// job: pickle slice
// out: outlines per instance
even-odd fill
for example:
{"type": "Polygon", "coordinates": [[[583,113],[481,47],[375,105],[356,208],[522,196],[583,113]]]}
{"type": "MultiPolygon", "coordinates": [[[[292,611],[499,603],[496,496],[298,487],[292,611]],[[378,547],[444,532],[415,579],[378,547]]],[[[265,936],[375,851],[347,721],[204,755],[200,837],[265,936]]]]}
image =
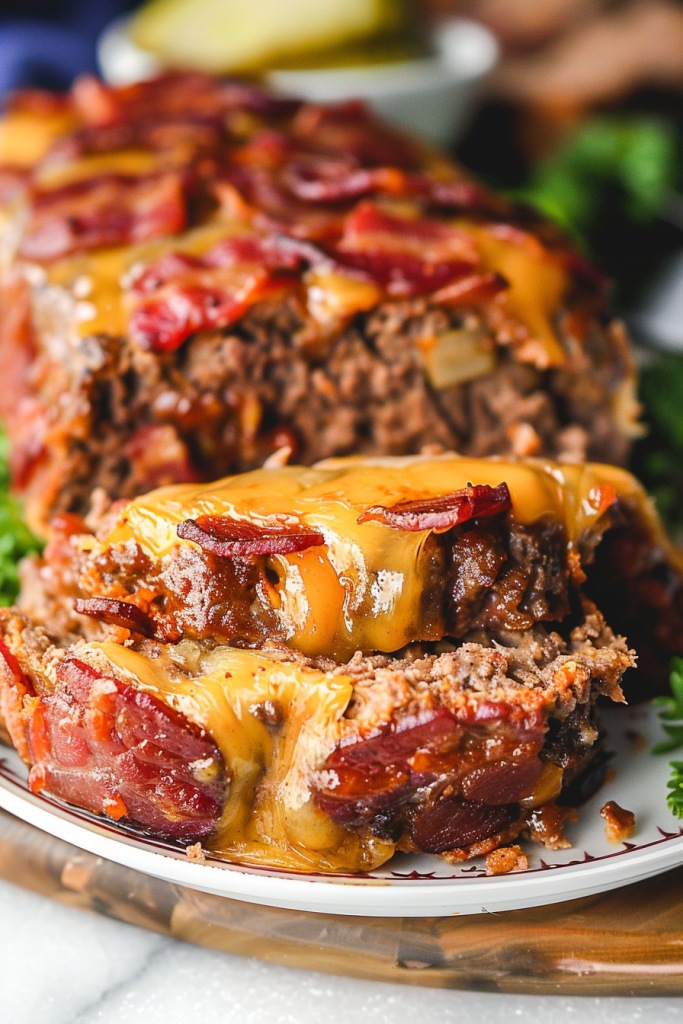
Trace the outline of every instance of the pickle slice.
{"type": "Polygon", "coordinates": [[[407,22],[402,0],[291,0],[285,3],[280,0],[153,0],[135,15],[131,27],[131,37],[138,46],[154,52],[171,64],[196,67],[210,72],[262,70],[280,60],[399,32],[407,22]]]}

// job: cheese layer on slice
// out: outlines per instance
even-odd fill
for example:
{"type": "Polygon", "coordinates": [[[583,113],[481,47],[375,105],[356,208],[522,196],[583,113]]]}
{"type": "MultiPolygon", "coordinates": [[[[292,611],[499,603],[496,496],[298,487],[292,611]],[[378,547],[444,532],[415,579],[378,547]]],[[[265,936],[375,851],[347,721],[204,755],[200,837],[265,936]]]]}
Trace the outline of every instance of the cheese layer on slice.
{"type": "MultiPolygon", "coordinates": [[[[329,460],[312,468],[292,467],[264,469],[204,485],[187,484],[162,488],[134,500],[122,508],[112,529],[101,539],[86,536],[77,540],[91,567],[110,554],[136,545],[159,571],[176,571],[183,550],[199,550],[194,541],[178,537],[179,525],[208,516],[251,524],[261,529],[300,529],[322,535],[324,543],[289,553],[253,556],[261,577],[255,591],[266,621],[277,622],[279,633],[292,648],[311,656],[350,657],[356,650],[393,652],[416,640],[439,640],[447,631],[432,593],[445,586],[435,562],[434,529],[398,529],[377,521],[358,521],[370,507],[391,508],[409,501],[429,502],[473,485],[508,486],[512,506],[506,521],[529,527],[550,522],[564,530],[568,552],[591,553],[595,542],[611,523],[608,513],[617,501],[636,510],[648,533],[665,545],[656,516],[638,482],[627,472],[603,464],[570,465],[538,460],[470,459],[449,454],[437,457],[329,460]]],[[[101,576],[85,584],[90,593],[98,593],[101,576]]],[[[191,580],[188,575],[188,602],[193,600],[191,580]]]]}

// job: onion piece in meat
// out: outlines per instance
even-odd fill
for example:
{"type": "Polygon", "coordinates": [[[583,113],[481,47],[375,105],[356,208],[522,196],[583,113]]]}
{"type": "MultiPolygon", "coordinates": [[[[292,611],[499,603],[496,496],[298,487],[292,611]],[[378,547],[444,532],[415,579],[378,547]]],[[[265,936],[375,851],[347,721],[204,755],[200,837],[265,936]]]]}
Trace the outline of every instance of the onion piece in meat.
{"type": "Polygon", "coordinates": [[[438,391],[486,375],[494,370],[496,361],[495,342],[483,331],[463,328],[449,331],[420,343],[426,368],[432,384],[438,391]]]}

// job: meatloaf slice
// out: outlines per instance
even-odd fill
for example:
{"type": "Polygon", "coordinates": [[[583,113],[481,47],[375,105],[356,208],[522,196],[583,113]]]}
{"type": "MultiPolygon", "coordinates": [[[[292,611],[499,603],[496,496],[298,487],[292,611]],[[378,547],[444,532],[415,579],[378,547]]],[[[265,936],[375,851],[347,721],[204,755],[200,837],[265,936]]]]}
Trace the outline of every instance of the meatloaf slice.
{"type": "Polygon", "coordinates": [[[84,79],[66,97],[25,92],[12,100],[0,142],[0,198],[5,268],[0,275],[0,356],[5,372],[0,409],[10,431],[14,487],[25,496],[29,523],[41,533],[56,512],[85,513],[93,488],[102,487],[112,498],[129,497],[164,483],[207,480],[260,465],[267,454],[286,445],[305,463],[345,453],[401,454],[439,445],[474,455],[509,453],[624,463],[637,428],[633,365],[622,327],[610,318],[603,282],[555,230],[497,199],[456,167],[379,123],[360,104],[321,105],[278,99],[250,86],[192,74],[178,74],[116,90],[84,79]]]}
{"type": "Polygon", "coordinates": [[[511,634],[494,645],[468,642],[441,652],[401,658],[355,656],[346,666],[324,659],[307,659],[277,644],[252,652],[186,640],[175,646],[140,640],[126,646],[109,641],[63,645],[14,610],[0,612],[0,711],[17,749],[30,768],[31,790],[58,797],[159,837],[203,843],[213,854],[232,860],[306,871],[344,872],[368,870],[388,860],[396,849],[434,853],[455,861],[485,853],[513,839],[549,811],[557,819],[552,801],[561,791],[565,771],[575,775],[588,761],[597,736],[595,700],[599,694],[621,700],[620,678],[634,660],[623,639],[615,638],[596,611],[590,609],[566,640],[542,627],[511,634]]]}
{"type": "Polygon", "coordinates": [[[190,638],[249,647],[276,639],[309,656],[333,656],[345,662],[356,652],[394,654],[410,645],[497,635],[549,623],[567,637],[585,592],[624,635],[634,638],[642,665],[626,685],[632,697],[665,690],[670,656],[683,649],[683,559],[668,542],[641,486],[629,473],[611,466],[559,464],[544,460],[473,459],[444,454],[439,456],[334,460],[311,467],[274,467],[204,485],[189,484],[159,489],[132,501],[101,507],[88,524],[74,515],[57,516],[45,554],[25,564],[20,607],[54,634],[124,641],[133,634],[168,643],[190,638]]]}

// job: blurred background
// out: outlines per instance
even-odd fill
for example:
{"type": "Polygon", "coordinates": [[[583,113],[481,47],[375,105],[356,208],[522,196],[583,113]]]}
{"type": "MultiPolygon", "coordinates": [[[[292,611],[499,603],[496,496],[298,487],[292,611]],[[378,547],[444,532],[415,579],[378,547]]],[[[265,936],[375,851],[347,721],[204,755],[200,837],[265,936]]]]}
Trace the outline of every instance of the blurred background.
{"type": "Polygon", "coordinates": [[[683,533],[683,0],[197,0],[155,0],[143,7],[129,0],[0,1],[0,93],[25,86],[65,89],[80,72],[102,73],[112,82],[131,81],[164,66],[192,66],[267,79],[268,84],[326,100],[361,93],[388,116],[445,146],[468,167],[516,200],[534,204],[561,226],[613,282],[613,302],[637,341],[642,371],[641,398],[649,431],[636,448],[633,468],[643,478],[670,524],[683,533]]]}

